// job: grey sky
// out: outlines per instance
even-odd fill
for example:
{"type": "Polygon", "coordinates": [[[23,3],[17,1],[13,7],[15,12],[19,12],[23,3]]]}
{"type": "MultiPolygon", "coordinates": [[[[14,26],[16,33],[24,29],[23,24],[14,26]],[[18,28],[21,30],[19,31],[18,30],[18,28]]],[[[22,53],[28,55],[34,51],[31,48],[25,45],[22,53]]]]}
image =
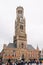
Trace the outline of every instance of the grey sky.
{"type": "Polygon", "coordinates": [[[24,15],[26,19],[26,28],[27,38],[27,42],[28,44],[32,44],[36,49],[38,43],[39,48],[42,49],[43,47],[43,0],[0,0],[0,52],[2,50],[4,42],[5,44],[9,44],[8,43],[13,41],[13,37],[15,29],[14,30],[16,16],[16,10],[17,6],[23,6],[24,10],[24,15]]]}

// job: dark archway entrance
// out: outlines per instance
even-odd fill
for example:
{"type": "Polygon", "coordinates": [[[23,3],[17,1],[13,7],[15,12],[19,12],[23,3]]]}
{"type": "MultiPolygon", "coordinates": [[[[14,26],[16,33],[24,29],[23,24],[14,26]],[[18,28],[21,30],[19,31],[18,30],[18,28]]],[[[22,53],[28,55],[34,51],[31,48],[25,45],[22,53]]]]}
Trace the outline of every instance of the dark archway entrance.
{"type": "Polygon", "coordinates": [[[24,61],[25,60],[24,55],[23,53],[22,55],[22,59],[20,59],[24,61]]]}

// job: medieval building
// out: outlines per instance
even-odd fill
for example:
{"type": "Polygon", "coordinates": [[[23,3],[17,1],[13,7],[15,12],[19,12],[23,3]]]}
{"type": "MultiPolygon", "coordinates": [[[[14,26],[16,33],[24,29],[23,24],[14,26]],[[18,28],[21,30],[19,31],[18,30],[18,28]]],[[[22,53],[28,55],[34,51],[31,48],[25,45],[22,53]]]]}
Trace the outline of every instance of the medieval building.
{"type": "Polygon", "coordinates": [[[16,8],[16,14],[15,27],[15,36],[13,36],[13,43],[9,43],[8,46],[5,44],[4,43],[3,52],[3,60],[11,59],[15,60],[16,58],[17,60],[20,59],[31,60],[35,60],[33,59],[38,60],[39,58],[39,49],[38,48],[36,49],[32,47],[32,45],[27,44],[27,36],[25,26],[26,25],[25,22],[26,22],[24,16],[24,11],[23,7],[20,6],[16,8]]]}

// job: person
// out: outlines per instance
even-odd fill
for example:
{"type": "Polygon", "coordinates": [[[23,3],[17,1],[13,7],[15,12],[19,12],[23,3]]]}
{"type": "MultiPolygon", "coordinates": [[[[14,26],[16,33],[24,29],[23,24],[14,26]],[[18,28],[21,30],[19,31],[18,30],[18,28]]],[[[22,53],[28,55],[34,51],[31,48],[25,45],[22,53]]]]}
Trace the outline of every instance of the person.
{"type": "Polygon", "coordinates": [[[2,65],[2,59],[0,59],[0,65],[2,65]]]}
{"type": "Polygon", "coordinates": [[[25,62],[25,65],[27,65],[27,62],[25,62]]]}
{"type": "Polygon", "coordinates": [[[16,62],[15,63],[13,60],[12,65],[17,65],[16,62]]]}
{"type": "Polygon", "coordinates": [[[13,63],[12,61],[12,65],[15,65],[14,61],[13,63]]]}
{"type": "Polygon", "coordinates": [[[10,59],[8,59],[8,61],[7,65],[12,65],[12,63],[10,59]]]}

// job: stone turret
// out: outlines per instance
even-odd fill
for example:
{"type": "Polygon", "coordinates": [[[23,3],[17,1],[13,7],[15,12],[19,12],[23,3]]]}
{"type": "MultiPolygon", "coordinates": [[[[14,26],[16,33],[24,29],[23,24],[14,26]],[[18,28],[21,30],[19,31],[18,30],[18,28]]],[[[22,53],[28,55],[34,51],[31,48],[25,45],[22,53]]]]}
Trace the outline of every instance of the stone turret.
{"type": "Polygon", "coordinates": [[[3,49],[7,48],[7,45],[5,43],[3,46],[3,49]]]}

